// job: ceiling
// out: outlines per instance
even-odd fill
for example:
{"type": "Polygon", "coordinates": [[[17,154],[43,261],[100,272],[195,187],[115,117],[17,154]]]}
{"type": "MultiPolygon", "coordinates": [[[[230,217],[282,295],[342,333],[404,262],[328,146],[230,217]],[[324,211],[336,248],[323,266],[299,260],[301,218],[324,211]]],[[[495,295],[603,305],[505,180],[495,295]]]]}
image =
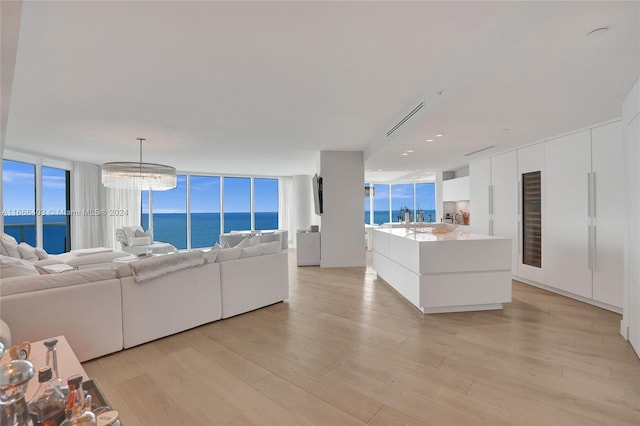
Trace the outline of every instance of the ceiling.
{"type": "Polygon", "coordinates": [[[640,2],[187,2],[89,2],[23,2],[5,144],[6,148],[98,164],[110,161],[137,161],[137,137],[146,137],[144,161],[172,164],[181,171],[275,176],[315,173],[321,150],[364,150],[368,179],[391,181],[432,177],[434,172],[464,167],[470,160],[621,116],[622,100],[640,74],[640,2]],[[425,106],[389,137],[385,133],[423,100],[425,106]],[[589,38],[587,32],[606,25],[611,30],[589,38]],[[463,154],[493,145],[491,150],[467,157],[463,154]]]}

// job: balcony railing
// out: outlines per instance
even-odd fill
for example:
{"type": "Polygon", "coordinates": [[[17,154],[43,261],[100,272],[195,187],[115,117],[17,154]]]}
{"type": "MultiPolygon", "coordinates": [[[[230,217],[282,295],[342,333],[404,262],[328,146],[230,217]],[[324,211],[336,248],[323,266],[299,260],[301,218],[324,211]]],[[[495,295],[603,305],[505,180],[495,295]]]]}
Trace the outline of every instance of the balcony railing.
{"type": "MultiPolygon", "coordinates": [[[[68,241],[66,229],[68,225],[66,222],[48,222],[43,224],[43,242],[45,246],[45,250],[50,253],[55,254],[62,253],[70,250],[70,246],[68,241]],[[63,235],[61,235],[60,228],[64,228],[63,235]]],[[[35,223],[4,223],[4,232],[10,234],[20,242],[26,241],[27,234],[28,230],[32,232],[35,237],[36,225],[35,223]]]]}

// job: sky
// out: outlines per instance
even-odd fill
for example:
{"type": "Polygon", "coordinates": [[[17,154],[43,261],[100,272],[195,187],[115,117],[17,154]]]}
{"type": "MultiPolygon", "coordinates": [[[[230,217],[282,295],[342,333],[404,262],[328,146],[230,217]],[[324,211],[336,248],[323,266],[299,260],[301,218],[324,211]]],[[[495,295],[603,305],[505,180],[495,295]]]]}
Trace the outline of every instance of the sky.
{"type": "MultiPolygon", "coordinates": [[[[3,185],[3,207],[6,213],[10,214],[16,210],[35,210],[35,166],[32,164],[3,160],[3,169],[2,173],[3,185]]],[[[65,170],[48,167],[42,167],[43,190],[43,203],[42,208],[45,210],[66,210],[66,187],[65,170]]]]}
{"type": "MultiPolygon", "coordinates": [[[[413,184],[399,184],[395,185],[379,184],[374,184],[374,211],[389,211],[389,196],[391,191],[393,211],[398,210],[402,207],[407,207],[412,210],[415,208],[417,210],[435,210],[435,183],[418,183],[416,186],[416,206],[413,205],[413,184]]],[[[365,199],[365,211],[369,210],[368,199],[365,199]]]]}

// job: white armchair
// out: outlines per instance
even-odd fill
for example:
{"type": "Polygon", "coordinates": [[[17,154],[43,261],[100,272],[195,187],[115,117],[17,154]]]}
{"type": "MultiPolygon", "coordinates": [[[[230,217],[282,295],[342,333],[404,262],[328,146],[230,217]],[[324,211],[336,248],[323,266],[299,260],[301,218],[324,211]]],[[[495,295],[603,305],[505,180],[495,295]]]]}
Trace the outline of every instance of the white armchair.
{"type": "Polygon", "coordinates": [[[150,231],[145,231],[139,226],[124,226],[126,227],[116,229],[116,240],[121,243],[123,251],[136,255],[146,254],[149,251],[154,254],[164,254],[177,251],[176,247],[166,242],[154,242],[150,231]]]}

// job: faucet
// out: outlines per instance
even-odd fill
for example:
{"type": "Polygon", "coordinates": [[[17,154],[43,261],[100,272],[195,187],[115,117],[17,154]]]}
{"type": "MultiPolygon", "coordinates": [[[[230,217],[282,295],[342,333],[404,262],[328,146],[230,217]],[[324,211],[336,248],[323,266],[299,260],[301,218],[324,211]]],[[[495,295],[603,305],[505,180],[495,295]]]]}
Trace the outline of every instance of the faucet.
{"type": "Polygon", "coordinates": [[[457,224],[461,222],[460,221],[461,215],[459,213],[455,213],[453,216],[453,224],[457,224]]]}

